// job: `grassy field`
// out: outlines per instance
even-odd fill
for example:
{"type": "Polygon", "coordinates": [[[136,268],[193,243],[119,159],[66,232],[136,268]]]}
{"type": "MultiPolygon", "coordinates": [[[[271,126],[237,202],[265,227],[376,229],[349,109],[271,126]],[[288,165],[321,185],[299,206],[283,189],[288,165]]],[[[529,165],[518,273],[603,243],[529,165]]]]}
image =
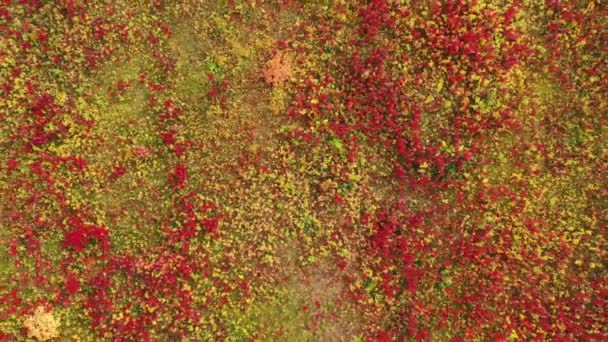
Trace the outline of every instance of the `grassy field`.
{"type": "Polygon", "coordinates": [[[608,7],[599,1],[274,1],[60,1],[7,1],[0,9],[0,341],[357,341],[608,340],[607,304],[608,142],[608,7]]]}

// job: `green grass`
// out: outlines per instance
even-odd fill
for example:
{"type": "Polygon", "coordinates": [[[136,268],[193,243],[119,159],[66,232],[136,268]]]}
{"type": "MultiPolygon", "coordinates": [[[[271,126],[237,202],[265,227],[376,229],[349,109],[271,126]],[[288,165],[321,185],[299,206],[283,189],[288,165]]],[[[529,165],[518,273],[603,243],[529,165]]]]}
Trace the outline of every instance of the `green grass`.
{"type": "Polygon", "coordinates": [[[300,293],[291,289],[281,289],[271,298],[265,301],[254,302],[246,311],[240,313],[230,320],[229,335],[238,340],[240,337],[244,339],[254,337],[254,332],[258,334],[256,337],[263,341],[313,341],[313,334],[303,328],[306,323],[310,323],[311,319],[307,313],[302,310],[304,303],[300,293]]]}

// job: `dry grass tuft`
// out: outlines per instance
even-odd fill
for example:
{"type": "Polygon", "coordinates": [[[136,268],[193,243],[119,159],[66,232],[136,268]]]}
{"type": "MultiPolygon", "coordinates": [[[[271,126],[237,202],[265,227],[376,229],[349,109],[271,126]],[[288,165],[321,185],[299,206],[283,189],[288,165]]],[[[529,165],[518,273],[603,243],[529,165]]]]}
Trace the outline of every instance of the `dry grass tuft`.
{"type": "Polygon", "coordinates": [[[292,72],[291,59],[288,55],[283,53],[279,51],[267,62],[263,71],[264,80],[269,83],[275,86],[281,86],[287,81],[291,78],[292,72]]]}
{"type": "Polygon", "coordinates": [[[24,326],[28,332],[28,336],[40,341],[48,341],[58,337],[59,335],[59,330],[60,322],[53,316],[52,311],[48,311],[40,305],[33,314],[27,317],[24,322],[24,326]]]}

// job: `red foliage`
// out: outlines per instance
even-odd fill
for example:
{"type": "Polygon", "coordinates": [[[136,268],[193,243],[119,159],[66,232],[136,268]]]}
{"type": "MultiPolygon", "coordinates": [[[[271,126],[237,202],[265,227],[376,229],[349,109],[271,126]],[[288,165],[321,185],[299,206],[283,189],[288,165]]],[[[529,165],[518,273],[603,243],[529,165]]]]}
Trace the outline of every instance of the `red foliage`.
{"type": "Polygon", "coordinates": [[[80,283],[73,273],[69,272],[66,279],[65,287],[67,291],[70,295],[72,295],[76,293],[80,290],[80,283]]]}
{"type": "Polygon", "coordinates": [[[63,245],[67,248],[69,248],[77,252],[82,252],[93,241],[97,241],[100,247],[103,251],[107,251],[109,248],[108,232],[106,228],[102,226],[100,226],[85,224],[78,218],[72,217],[70,220],[70,227],[72,228],[64,233],[64,238],[63,245]]]}
{"type": "Polygon", "coordinates": [[[168,181],[174,187],[179,189],[184,187],[188,178],[188,171],[185,165],[184,165],[180,163],[175,165],[173,172],[169,174],[168,181]]]}

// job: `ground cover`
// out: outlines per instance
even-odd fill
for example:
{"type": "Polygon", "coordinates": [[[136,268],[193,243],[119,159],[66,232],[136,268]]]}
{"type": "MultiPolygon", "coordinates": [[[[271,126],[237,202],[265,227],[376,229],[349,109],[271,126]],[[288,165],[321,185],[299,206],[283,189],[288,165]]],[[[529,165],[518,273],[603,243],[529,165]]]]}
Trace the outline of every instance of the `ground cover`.
{"type": "Polygon", "coordinates": [[[608,138],[608,8],[600,1],[258,1],[4,1],[0,11],[0,340],[225,341],[578,340],[607,340],[607,308],[608,138]]]}

